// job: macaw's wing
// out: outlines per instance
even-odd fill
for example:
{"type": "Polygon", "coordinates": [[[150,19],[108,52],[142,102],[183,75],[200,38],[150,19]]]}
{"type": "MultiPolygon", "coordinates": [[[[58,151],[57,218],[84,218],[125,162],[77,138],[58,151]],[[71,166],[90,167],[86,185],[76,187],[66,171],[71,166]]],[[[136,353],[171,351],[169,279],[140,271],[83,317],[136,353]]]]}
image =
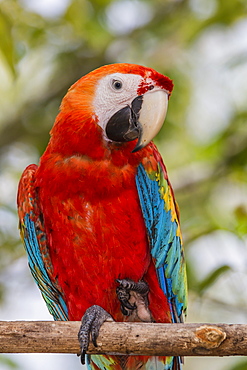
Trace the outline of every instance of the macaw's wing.
{"type": "Polygon", "coordinates": [[[187,301],[187,286],[185,265],[184,254],[179,223],[179,215],[178,208],[175,201],[173,191],[169,182],[163,161],[154,144],[151,144],[151,154],[143,160],[142,164],[139,165],[136,177],[136,182],[142,210],[147,230],[152,256],[154,260],[159,281],[161,287],[168,299],[172,316],[173,322],[182,322],[182,313],[186,311],[187,301]]]}
{"type": "Polygon", "coordinates": [[[55,278],[53,276],[53,270],[49,252],[49,247],[47,241],[47,237],[44,229],[43,216],[38,204],[38,200],[35,188],[34,187],[35,174],[37,169],[37,165],[30,165],[25,170],[21,178],[19,185],[17,201],[18,205],[18,211],[20,223],[20,232],[28,257],[28,261],[31,272],[39,288],[49,310],[55,320],[68,320],[68,313],[64,299],[55,278]]]}

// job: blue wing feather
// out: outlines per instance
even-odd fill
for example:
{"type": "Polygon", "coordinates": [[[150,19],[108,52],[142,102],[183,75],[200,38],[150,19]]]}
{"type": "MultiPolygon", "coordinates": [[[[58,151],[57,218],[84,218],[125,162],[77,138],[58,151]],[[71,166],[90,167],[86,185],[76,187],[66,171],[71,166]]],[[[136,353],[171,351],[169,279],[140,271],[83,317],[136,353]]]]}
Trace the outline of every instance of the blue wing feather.
{"type": "Polygon", "coordinates": [[[178,218],[176,214],[176,209],[172,191],[163,171],[162,166],[158,164],[155,172],[145,168],[142,163],[138,168],[136,178],[136,182],[142,210],[146,226],[151,249],[151,253],[154,259],[158,278],[161,287],[168,299],[173,322],[178,322],[182,320],[182,312],[186,310],[187,290],[184,256],[179,226],[178,218]]]}
{"type": "Polygon", "coordinates": [[[25,232],[24,235],[24,244],[28,257],[28,261],[31,272],[39,288],[48,308],[49,312],[51,313],[55,320],[68,320],[68,313],[66,305],[64,300],[60,292],[54,285],[49,276],[44,263],[40,250],[40,248],[37,237],[37,232],[35,227],[35,223],[31,220],[29,214],[26,214],[24,221],[25,232]]]}
{"type": "Polygon", "coordinates": [[[20,228],[21,234],[28,257],[28,261],[31,272],[39,288],[49,310],[55,320],[68,320],[68,311],[61,292],[55,280],[51,278],[52,267],[49,255],[49,249],[47,245],[47,240],[46,235],[43,229],[42,218],[34,192],[33,185],[36,168],[37,167],[31,164],[24,172],[19,185],[18,196],[18,209],[20,221],[20,228]]]}

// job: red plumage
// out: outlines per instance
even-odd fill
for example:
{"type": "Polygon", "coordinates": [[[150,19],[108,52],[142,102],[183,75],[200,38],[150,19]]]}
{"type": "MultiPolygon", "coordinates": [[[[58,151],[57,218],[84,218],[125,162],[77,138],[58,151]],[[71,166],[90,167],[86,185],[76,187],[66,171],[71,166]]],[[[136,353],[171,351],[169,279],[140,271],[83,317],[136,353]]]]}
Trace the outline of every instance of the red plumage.
{"type": "MultiPolygon", "coordinates": [[[[39,202],[44,218],[54,273],[62,289],[71,320],[80,320],[86,309],[93,304],[99,304],[117,320],[123,319],[116,296],[116,279],[127,277],[136,281],[144,278],[150,285],[150,307],[156,321],[170,322],[168,305],[164,294],[160,288],[150,254],[150,249],[135,183],[136,170],[142,159],[152,155],[153,147],[148,147],[137,153],[131,153],[136,143],[132,142],[119,145],[103,142],[101,129],[96,123],[97,118],[93,115],[92,104],[96,81],[105,75],[117,71],[124,73],[135,73],[144,76],[150,70],[154,78],[154,71],[140,66],[135,67],[128,65],[113,65],[104,67],[89,74],[82,78],[72,86],[61,104],[61,109],[51,133],[51,139],[47,148],[41,159],[36,175],[35,187],[39,188],[39,202]]],[[[171,87],[170,79],[156,78],[171,87]]]]}
{"type": "MultiPolygon", "coordinates": [[[[39,200],[44,217],[54,272],[62,289],[69,312],[69,319],[74,320],[80,320],[86,309],[93,304],[99,304],[117,320],[123,319],[116,296],[117,279],[129,278],[138,281],[143,278],[150,284],[150,307],[156,321],[169,322],[167,315],[169,311],[164,293],[160,289],[151,256],[145,227],[135,183],[136,167],[140,163],[141,157],[152,156],[152,147],[135,154],[131,153],[134,143],[125,144],[125,150],[104,150],[101,144],[102,158],[97,152],[97,160],[77,155],[66,157],[48,149],[42,157],[36,175],[35,185],[39,190],[39,200]]],[[[88,135],[87,140],[93,142],[88,135]]]]}
{"type": "MultiPolygon", "coordinates": [[[[170,94],[173,86],[172,81],[149,68],[125,64],[117,64],[103,67],[83,77],[71,87],[61,104],[61,108],[51,132],[51,138],[46,150],[41,159],[38,167],[33,166],[26,169],[20,182],[18,199],[20,219],[23,221],[27,206],[23,206],[25,193],[36,198],[37,209],[32,209],[31,218],[35,223],[41,213],[48,247],[49,261],[53,267],[49,271],[51,280],[57,284],[68,309],[68,319],[73,320],[80,320],[87,308],[93,305],[99,305],[112,315],[115,320],[120,321],[126,320],[120,309],[120,304],[116,295],[117,279],[145,280],[149,286],[149,307],[155,322],[171,322],[171,313],[167,299],[159,284],[153,260],[150,253],[150,246],[136,185],[137,168],[141,162],[156,168],[158,161],[162,162],[155,146],[151,143],[141,150],[133,152],[137,139],[123,144],[105,140],[94,109],[94,94],[98,81],[107,75],[118,72],[143,76],[145,80],[139,87],[138,95],[153,89],[150,79],[170,94]],[[32,171],[32,183],[30,192],[27,184],[27,176],[32,171]]],[[[167,180],[165,167],[163,167],[164,175],[167,180]]]]}

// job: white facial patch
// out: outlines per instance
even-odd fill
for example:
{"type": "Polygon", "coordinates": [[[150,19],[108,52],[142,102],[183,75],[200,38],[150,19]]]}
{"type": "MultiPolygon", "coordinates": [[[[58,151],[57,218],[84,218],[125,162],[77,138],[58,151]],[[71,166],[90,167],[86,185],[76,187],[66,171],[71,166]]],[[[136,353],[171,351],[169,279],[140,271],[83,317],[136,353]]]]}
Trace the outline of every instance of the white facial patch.
{"type": "Polygon", "coordinates": [[[95,113],[98,118],[98,125],[101,126],[104,131],[109,120],[113,115],[121,109],[129,105],[130,106],[133,100],[137,97],[137,93],[138,87],[143,77],[135,74],[130,74],[114,73],[106,76],[100,80],[96,88],[96,92],[95,97],[93,103],[95,113]]]}

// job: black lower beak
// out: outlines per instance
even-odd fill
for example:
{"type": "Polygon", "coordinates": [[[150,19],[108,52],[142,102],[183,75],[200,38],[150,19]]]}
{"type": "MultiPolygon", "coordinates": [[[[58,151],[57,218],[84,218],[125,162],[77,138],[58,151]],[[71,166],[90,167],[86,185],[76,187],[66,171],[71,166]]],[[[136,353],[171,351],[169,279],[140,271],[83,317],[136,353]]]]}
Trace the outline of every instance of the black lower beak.
{"type": "Polygon", "coordinates": [[[131,141],[139,137],[141,133],[141,127],[138,121],[139,117],[139,113],[142,105],[142,96],[139,96],[132,101],[131,107],[127,106],[123,108],[117,112],[111,117],[106,126],[106,134],[109,139],[116,142],[126,142],[131,141]]]}

